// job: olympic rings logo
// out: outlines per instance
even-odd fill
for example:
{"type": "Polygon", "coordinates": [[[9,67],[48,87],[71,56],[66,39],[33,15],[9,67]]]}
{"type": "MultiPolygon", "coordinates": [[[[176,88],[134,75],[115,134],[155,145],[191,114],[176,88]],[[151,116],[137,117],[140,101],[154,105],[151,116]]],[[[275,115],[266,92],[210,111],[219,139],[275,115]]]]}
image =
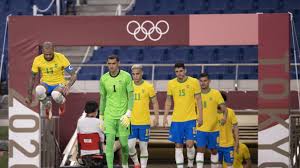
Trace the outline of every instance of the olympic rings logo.
{"type": "MultiPolygon", "coordinates": [[[[133,35],[136,40],[139,41],[144,41],[148,38],[153,41],[157,41],[161,39],[164,34],[168,33],[169,29],[169,25],[167,21],[163,20],[158,21],[155,25],[152,21],[148,20],[144,21],[141,25],[138,21],[133,20],[127,23],[127,32],[132,35],[133,35]],[[144,26],[147,24],[151,25],[149,26],[151,27],[147,30],[148,29],[144,26]],[[165,26],[164,30],[162,30],[161,26],[165,26]],[[135,26],[135,27],[133,30],[132,27],[135,26]],[[153,35],[157,34],[156,37],[153,35]],[[143,35],[140,35],[141,34],[143,35]]],[[[147,27],[149,27],[148,25],[147,27]]]]}

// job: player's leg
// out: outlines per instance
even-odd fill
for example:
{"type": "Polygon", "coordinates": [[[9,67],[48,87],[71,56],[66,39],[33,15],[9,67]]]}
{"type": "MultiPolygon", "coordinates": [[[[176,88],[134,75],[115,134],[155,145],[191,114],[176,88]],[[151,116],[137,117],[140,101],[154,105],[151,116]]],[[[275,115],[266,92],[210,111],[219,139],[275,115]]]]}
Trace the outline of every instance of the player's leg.
{"type": "Polygon", "coordinates": [[[208,141],[208,137],[207,132],[199,131],[197,131],[196,136],[196,141],[197,145],[196,143],[197,148],[196,161],[197,168],[203,168],[204,162],[204,155],[205,151],[208,141]]]}
{"type": "Polygon", "coordinates": [[[44,84],[40,84],[36,86],[35,90],[37,99],[42,102],[42,101],[46,99],[47,95],[47,86],[43,85],[44,84]]]}
{"type": "Polygon", "coordinates": [[[121,155],[122,159],[122,167],[124,168],[128,168],[128,160],[129,154],[128,143],[128,139],[130,132],[130,126],[128,127],[124,127],[120,122],[120,120],[118,120],[118,130],[117,135],[119,135],[119,138],[121,146],[122,156],[121,155]]]}
{"type": "Polygon", "coordinates": [[[148,155],[148,146],[150,131],[150,125],[146,125],[144,126],[140,126],[143,127],[139,129],[139,142],[140,152],[141,152],[140,154],[141,168],[145,168],[147,167],[148,155]]]}
{"type": "Polygon", "coordinates": [[[169,134],[169,140],[175,143],[175,159],[177,167],[178,168],[183,168],[184,166],[183,148],[184,138],[184,123],[182,122],[172,122],[171,125],[169,134]]]}
{"type": "Polygon", "coordinates": [[[196,120],[191,120],[193,121],[189,121],[185,122],[185,134],[186,144],[187,152],[188,164],[188,168],[192,168],[193,166],[194,161],[195,157],[195,149],[194,145],[195,135],[196,120]]]}
{"type": "Polygon", "coordinates": [[[42,111],[45,111],[47,117],[50,119],[52,118],[52,105],[51,98],[50,100],[47,96],[47,94],[53,90],[51,90],[52,88],[47,85],[48,84],[42,83],[37,86],[36,87],[35,89],[37,98],[38,98],[42,105],[42,111]]]}
{"type": "Polygon", "coordinates": [[[231,168],[233,167],[234,155],[234,147],[227,147],[229,148],[225,148],[224,155],[224,160],[227,166],[227,168],[231,168]]]}
{"type": "Polygon", "coordinates": [[[121,151],[121,145],[119,139],[119,137],[115,137],[114,147],[113,148],[114,156],[117,155],[117,161],[115,157],[114,159],[114,164],[117,164],[114,166],[120,166],[122,164],[121,151]]]}
{"type": "Polygon", "coordinates": [[[218,154],[219,158],[218,156],[219,161],[218,168],[222,168],[223,163],[224,159],[224,149],[221,147],[219,147],[218,150],[218,154]]]}
{"type": "Polygon", "coordinates": [[[115,139],[114,145],[113,148],[113,152],[115,152],[121,148],[121,145],[118,139],[115,139]]]}
{"type": "Polygon", "coordinates": [[[113,164],[114,156],[113,148],[114,146],[116,133],[117,127],[117,122],[120,120],[110,119],[106,119],[105,118],[104,123],[106,138],[106,149],[105,153],[106,155],[107,167],[109,168],[113,168],[113,164]]]}
{"type": "Polygon", "coordinates": [[[138,137],[138,130],[137,126],[133,125],[131,127],[131,134],[129,136],[128,140],[129,154],[133,162],[135,167],[140,166],[139,160],[138,159],[138,155],[136,149],[136,141],[138,137]]]}
{"type": "Polygon", "coordinates": [[[64,95],[62,94],[63,86],[61,85],[56,85],[55,89],[51,92],[51,95],[54,101],[59,104],[63,104],[66,100],[64,95]]]}
{"type": "Polygon", "coordinates": [[[59,85],[57,85],[55,89],[51,92],[51,95],[54,101],[60,105],[59,108],[59,115],[60,115],[64,114],[65,110],[65,103],[66,99],[64,95],[62,93],[63,89],[63,85],[61,84],[59,85]]]}
{"type": "Polygon", "coordinates": [[[218,160],[219,162],[217,148],[218,148],[218,144],[219,132],[209,132],[209,139],[208,148],[210,149],[211,153],[211,167],[213,168],[217,168],[218,166],[218,160]]]}
{"type": "Polygon", "coordinates": [[[176,143],[175,146],[175,159],[177,167],[178,168],[184,168],[184,163],[183,148],[183,144],[176,143]]]}
{"type": "Polygon", "coordinates": [[[122,167],[124,168],[128,168],[128,158],[129,154],[127,153],[129,153],[128,146],[128,136],[121,136],[119,137],[121,145],[122,157],[121,155],[122,159],[122,167]]]}

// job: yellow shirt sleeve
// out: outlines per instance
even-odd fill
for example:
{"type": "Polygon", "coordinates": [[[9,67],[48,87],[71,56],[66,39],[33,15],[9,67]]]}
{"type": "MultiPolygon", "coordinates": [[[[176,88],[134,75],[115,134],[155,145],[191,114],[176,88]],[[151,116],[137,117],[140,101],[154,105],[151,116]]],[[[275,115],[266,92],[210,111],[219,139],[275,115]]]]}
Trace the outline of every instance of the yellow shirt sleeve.
{"type": "Polygon", "coordinates": [[[172,96],[173,95],[172,90],[172,85],[171,81],[169,81],[167,87],[167,95],[172,96]]]}
{"type": "Polygon", "coordinates": [[[248,147],[244,144],[241,145],[243,146],[242,149],[243,157],[245,160],[250,159],[250,153],[248,147]]]}
{"type": "Polygon", "coordinates": [[[69,60],[65,57],[67,56],[61,55],[62,60],[61,58],[62,62],[62,64],[64,68],[68,67],[70,64],[69,60]]]}
{"type": "Polygon", "coordinates": [[[150,84],[149,89],[149,97],[151,98],[156,96],[156,93],[152,84],[151,86],[150,84]]]}
{"type": "Polygon", "coordinates": [[[224,100],[220,92],[218,91],[216,91],[216,100],[218,105],[223,104],[224,104],[224,100]]]}
{"type": "Polygon", "coordinates": [[[39,65],[39,61],[38,61],[37,57],[36,57],[33,62],[31,70],[33,73],[38,73],[39,69],[38,67],[39,67],[38,63],[39,65]]]}
{"type": "Polygon", "coordinates": [[[238,123],[237,118],[235,114],[234,110],[232,110],[232,115],[231,113],[232,117],[231,115],[232,123],[233,125],[238,123]]]}
{"type": "Polygon", "coordinates": [[[199,81],[196,79],[195,78],[194,85],[194,90],[195,88],[194,92],[196,92],[193,94],[200,94],[201,92],[199,81]]]}

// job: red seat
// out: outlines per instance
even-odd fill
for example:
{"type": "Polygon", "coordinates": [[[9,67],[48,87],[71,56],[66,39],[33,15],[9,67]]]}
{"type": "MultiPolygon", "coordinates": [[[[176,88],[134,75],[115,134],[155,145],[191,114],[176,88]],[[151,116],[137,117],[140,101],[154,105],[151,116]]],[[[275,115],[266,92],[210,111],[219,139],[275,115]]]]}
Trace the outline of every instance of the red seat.
{"type": "Polygon", "coordinates": [[[102,145],[100,137],[98,133],[81,134],[79,133],[77,134],[78,146],[78,151],[79,155],[83,162],[85,166],[90,167],[95,167],[93,166],[99,167],[103,167],[103,161],[104,159],[102,145]],[[82,155],[83,152],[90,152],[88,151],[93,151],[94,154],[92,154],[82,155]]]}
{"type": "Polygon", "coordinates": [[[96,154],[92,157],[103,158],[103,154],[101,141],[99,134],[97,133],[82,134],[78,133],[77,135],[79,150],[80,154],[83,151],[94,151],[98,150],[100,152],[96,154]]]}

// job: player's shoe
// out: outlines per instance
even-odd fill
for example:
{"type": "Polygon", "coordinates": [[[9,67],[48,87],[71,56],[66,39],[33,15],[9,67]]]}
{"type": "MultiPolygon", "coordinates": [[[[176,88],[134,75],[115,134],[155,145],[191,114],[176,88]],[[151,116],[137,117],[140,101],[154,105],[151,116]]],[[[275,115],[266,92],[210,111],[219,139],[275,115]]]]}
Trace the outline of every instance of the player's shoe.
{"type": "Polygon", "coordinates": [[[139,164],[135,165],[134,164],[134,168],[141,168],[141,165],[139,164]]]}
{"type": "Polygon", "coordinates": [[[65,102],[61,104],[60,103],[59,110],[59,116],[62,116],[65,112],[65,106],[66,108],[65,102]]]}

